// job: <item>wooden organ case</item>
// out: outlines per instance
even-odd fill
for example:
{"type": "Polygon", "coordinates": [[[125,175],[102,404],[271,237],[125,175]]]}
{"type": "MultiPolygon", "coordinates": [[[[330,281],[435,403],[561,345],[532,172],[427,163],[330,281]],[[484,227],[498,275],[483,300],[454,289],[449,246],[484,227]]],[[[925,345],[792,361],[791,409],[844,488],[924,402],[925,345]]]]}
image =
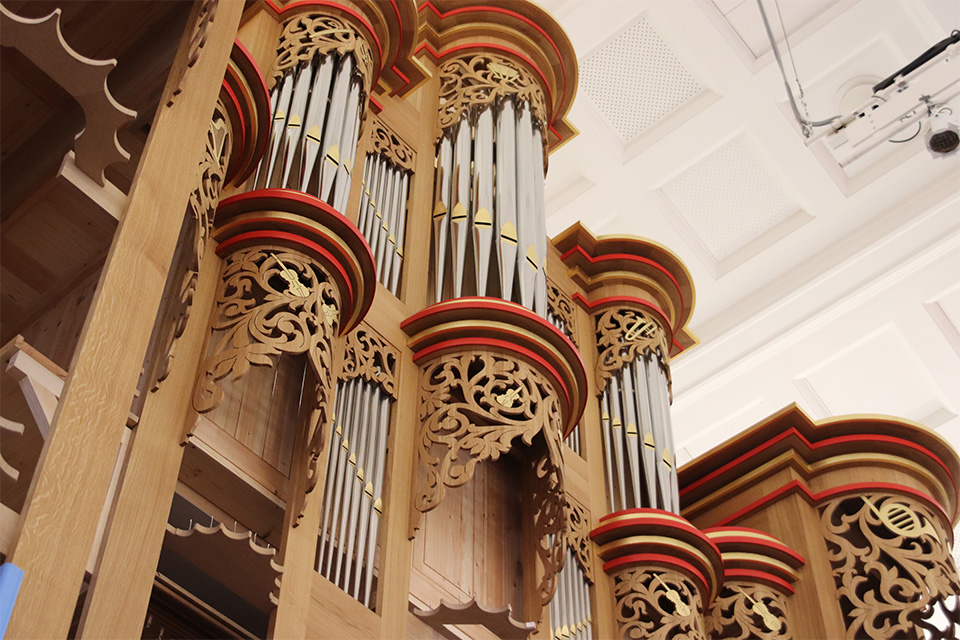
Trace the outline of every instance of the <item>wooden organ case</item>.
{"type": "MultiPolygon", "coordinates": [[[[792,406],[678,470],[670,418],[671,360],[698,343],[688,327],[696,297],[688,270],[674,254],[651,240],[593,234],[579,223],[548,240],[543,186],[551,155],[577,132],[566,118],[577,90],[577,58],[567,37],[547,12],[526,0],[200,0],[169,10],[166,40],[129,15],[131,33],[153,45],[156,91],[129,89],[141,116],[120,104],[106,86],[112,65],[78,55],[58,11],[37,19],[2,8],[4,53],[78,104],[88,124],[42,185],[43,198],[4,198],[4,263],[64,251],[55,285],[27,284],[4,297],[0,626],[10,638],[536,638],[558,640],[605,638],[952,638],[960,628],[959,582],[951,554],[960,472],[957,452],[920,425],[876,416],[815,423],[792,406]],[[72,240],[65,221],[98,231],[72,240]],[[37,228],[43,242],[17,242],[37,228]],[[84,255],[66,252],[82,239],[84,255]]],[[[93,33],[100,27],[93,7],[79,1],[66,12],[93,33]]],[[[117,48],[118,75],[125,66],[138,52],[117,48]]]]}

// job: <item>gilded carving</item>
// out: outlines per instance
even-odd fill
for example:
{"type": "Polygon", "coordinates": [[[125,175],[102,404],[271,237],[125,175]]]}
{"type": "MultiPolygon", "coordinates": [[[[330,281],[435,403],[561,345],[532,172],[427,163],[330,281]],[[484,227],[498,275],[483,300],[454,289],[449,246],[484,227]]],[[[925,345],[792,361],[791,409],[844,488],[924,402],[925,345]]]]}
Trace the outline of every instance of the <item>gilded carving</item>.
{"type": "Polygon", "coordinates": [[[330,320],[324,312],[324,307],[339,309],[339,293],[324,268],[313,260],[301,254],[281,249],[274,252],[264,248],[252,248],[231,253],[225,260],[217,293],[215,318],[212,323],[214,345],[204,364],[194,396],[194,406],[201,413],[215,409],[223,399],[223,392],[217,383],[229,375],[235,380],[241,378],[252,365],[273,367],[275,357],[282,353],[297,354],[306,353],[315,373],[321,376],[332,370],[332,356],[331,341],[336,334],[337,314],[330,320]],[[310,292],[306,298],[291,292],[289,284],[280,274],[291,268],[310,292]]]}
{"type": "Polygon", "coordinates": [[[870,638],[876,640],[895,637],[955,638],[960,630],[960,611],[957,604],[960,582],[949,548],[949,535],[934,512],[920,501],[900,495],[885,493],[841,497],[821,505],[821,524],[828,550],[840,605],[846,624],[846,638],[870,638]]]}
{"type": "Polygon", "coordinates": [[[394,132],[379,118],[370,114],[370,123],[371,153],[380,154],[397,167],[409,171],[413,171],[416,155],[412,148],[394,132]]]}
{"type": "Polygon", "coordinates": [[[442,500],[447,489],[462,486],[472,478],[476,465],[487,460],[494,460],[511,449],[514,440],[520,437],[529,447],[537,434],[542,432],[546,445],[536,457],[532,479],[532,501],[537,507],[533,524],[543,571],[539,588],[541,604],[549,602],[556,589],[556,576],[563,567],[567,522],[562,473],[562,453],[560,445],[561,414],[558,400],[552,384],[538,371],[522,361],[487,352],[469,352],[434,360],[422,367],[420,382],[420,431],[417,448],[426,479],[414,497],[414,528],[417,514],[434,509],[442,500]]]}
{"type": "Polygon", "coordinates": [[[591,557],[592,543],[590,536],[591,526],[588,510],[575,499],[567,495],[567,517],[568,523],[567,542],[581,566],[584,577],[592,583],[594,581],[593,576],[591,557]]]}
{"type": "Polygon", "coordinates": [[[576,336],[576,314],[572,300],[568,295],[553,282],[547,279],[548,313],[562,323],[562,329],[564,333],[575,345],[579,347],[576,336]]]}
{"type": "MultiPolygon", "coordinates": [[[[661,363],[668,365],[669,346],[666,333],[652,315],[635,308],[609,308],[595,315],[595,327],[597,347],[599,352],[596,380],[598,392],[602,392],[610,378],[627,364],[641,357],[648,352],[658,353],[661,363]]],[[[669,366],[665,366],[669,389],[671,380],[669,366]]]]}
{"type": "Polygon", "coordinates": [[[308,63],[316,56],[324,56],[334,51],[341,56],[352,53],[363,82],[364,96],[369,96],[373,74],[373,59],[369,43],[349,22],[333,16],[303,14],[294,17],[285,24],[277,51],[277,57],[270,74],[274,83],[302,62],[308,63]]]}
{"type": "Polygon", "coordinates": [[[705,621],[706,633],[713,640],[744,640],[748,639],[771,640],[793,640],[787,625],[785,598],[780,593],[762,585],[733,582],[726,583],[712,604],[705,621]]]}
{"type": "Polygon", "coordinates": [[[340,380],[348,380],[359,377],[380,385],[392,398],[397,399],[397,366],[400,352],[366,324],[362,325],[348,335],[345,340],[340,380]]]}
{"type": "Polygon", "coordinates": [[[702,613],[703,609],[700,595],[691,580],[678,573],[638,566],[622,569],[614,574],[614,596],[616,600],[616,616],[621,638],[633,640],[705,640],[702,613]]]}
{"type": "Polygon", "coordinates": [[[542,88],[531,73],[508,58],[488,53],[466,55],[449,60],[440,67],[440,104],[438,125],[443,129],[457,123],[472,106],[484,106],[492,104],[499,98],[514,96],[519,100],[529,102],[534,116],[544,128],[548,122],[548,113],[542,88]]]}

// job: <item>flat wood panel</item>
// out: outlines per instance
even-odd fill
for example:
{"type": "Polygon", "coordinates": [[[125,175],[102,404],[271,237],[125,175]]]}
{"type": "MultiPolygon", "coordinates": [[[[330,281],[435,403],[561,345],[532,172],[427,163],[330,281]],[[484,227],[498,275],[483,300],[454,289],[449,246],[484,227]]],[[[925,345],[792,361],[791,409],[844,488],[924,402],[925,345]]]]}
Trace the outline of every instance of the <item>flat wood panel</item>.
{"type": "Polygon", "coordinates": [[[306,638],[334,638],[344,640],[367,640],[380,636],[380,618],[373,612],[328,581],[319,575],[314,574],[307,623],[306,638]]]}
{"type": "Polygon", "coordinates": [[[22,334],[27,342],[46,355],[59,366],[65,369],[69,367],[99,279],[100,270],[96,269],[71,292],[24,330],[22,334]]]}

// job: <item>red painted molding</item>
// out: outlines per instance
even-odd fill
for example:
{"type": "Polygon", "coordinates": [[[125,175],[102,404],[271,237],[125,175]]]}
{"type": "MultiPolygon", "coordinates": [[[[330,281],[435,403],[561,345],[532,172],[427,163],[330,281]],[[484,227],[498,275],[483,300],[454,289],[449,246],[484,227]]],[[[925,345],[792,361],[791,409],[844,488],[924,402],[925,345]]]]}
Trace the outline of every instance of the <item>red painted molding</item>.
{"type": "Polygon", "coordinates": [[[660,554],[633,554],[620,557],[604,563],[602,567],[605,572],[609,574],[613,571],[626,565],[664,564],[675,567],[691,574],[700,584],[706,594],[704,606],[707,608],[715,595],[703,574],[698,569],[688,562],[671,556],[660,554]]]}
{"type": "Polygon", "coordinates": [[[608,261],[617,260],[624,260],[642,263],[652,266],[667,276],[673,284],[681,301],[681,308],[686,304],[679,284],[675,277],[664,267],[659,263],[648,258],[631,254],[604,254],[595,258],[591,256],[578,244],[572,247],[561,256],[561,260],[566,262],[569,257],[575,253],[579,253],[591,264],[595,264],[608,261]]]}
{"type": "Polygon", "coordinates": [[[788,595],[793,595],[795,591],[791,584],[785,581],[774,574],[746,569],[724,569],[724,583],[730,580],[741,579],[750,582],[762,581],[774,583],[788,595]]]}

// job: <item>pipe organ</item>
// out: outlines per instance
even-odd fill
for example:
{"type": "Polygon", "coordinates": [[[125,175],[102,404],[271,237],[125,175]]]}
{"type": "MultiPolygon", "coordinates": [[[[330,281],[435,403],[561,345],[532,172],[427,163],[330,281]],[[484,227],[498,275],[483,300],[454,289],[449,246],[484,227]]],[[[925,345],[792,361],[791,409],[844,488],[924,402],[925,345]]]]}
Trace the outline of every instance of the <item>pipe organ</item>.
{"type": "MultiPolygon", "coordinates": [[[[168,55],[139,86],[165,86],[163,96],[140,95],[145,121],[117,136],[132,116],[106,90],[110,66],[70,52],[70,23],[22,18],[2,7],[4,40],[60,87],[95,87],[82,96],[88,128],[63,165],[73,170],[52,178],[45,203],[76,228],[110,229],[87,259],[104,261],[101,272],[42,309],[2,350],[0,627],[8,637],[526,638],[534,639],[653,638],[955,638],[960,627],[950,531],[958,520],[960,458],[936,433],[904,420],[865,415],[815,421],[792,405],[678,469],[671,422],[672,362],[698,344],[689,326],[696,299],[690,272],[673,251],[633,235],[596,236],[581,222],[548,239],[544,190],[549,156],[577,133],[567,118],[578,83],[576,52],[556,21],[535,3],[518,0],[262,0],[246,3],[200,0],[176,5],[168,23],[189,25],[179,44],[156,38],[168,55]],[[84,325],[68,349],[52,348],[43,326],[84,325]],[[126,156],[119,139],[143,142],[125,169],[133,178],[127,194],[112,184],[126,156]]],[[[45,260],[79,249],[51,223],[45,260]]],[[[49,213],[32,199],[4,218],[4,226],[49,213]]],[[[18,100],[3,101],[16,122],[18,100]]],[[[2,267],[17,269],[5,248],[2,267]]]]}

